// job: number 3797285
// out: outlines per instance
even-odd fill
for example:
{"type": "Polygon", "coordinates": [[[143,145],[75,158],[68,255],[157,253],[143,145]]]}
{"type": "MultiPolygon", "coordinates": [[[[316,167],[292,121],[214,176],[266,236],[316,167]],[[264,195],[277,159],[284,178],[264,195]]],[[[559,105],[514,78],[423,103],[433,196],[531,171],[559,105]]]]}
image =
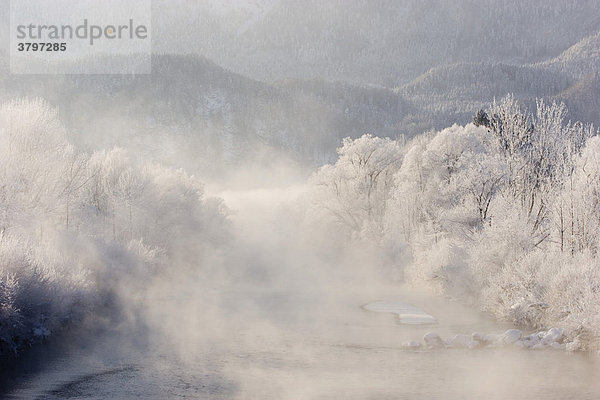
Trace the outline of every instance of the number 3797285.
{"type": "Polygon", "coordinates": [[[26,42],[21,42],[17,44],[17,50],[21,52],[24,51],[44,51],[53,52],[51,51],[57,52],[59,51],[64,52],[67,48],[66,43],[40,43],[32,42],[34,43],[26,42]]]}

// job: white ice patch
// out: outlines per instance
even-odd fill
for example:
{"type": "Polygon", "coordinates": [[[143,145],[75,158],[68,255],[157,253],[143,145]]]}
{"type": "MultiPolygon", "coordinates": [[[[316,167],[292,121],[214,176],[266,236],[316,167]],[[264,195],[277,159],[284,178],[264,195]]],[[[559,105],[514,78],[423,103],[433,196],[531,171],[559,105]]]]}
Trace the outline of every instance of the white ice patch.
{"type": "Polygon", "coordinates": [[[374,301],[363,306],[364,309],[375,312],[394,313],[398,315],[400,323],[413,325],[426,324],[434,324],[438,322],[434,317],[426,313],[422,310],[412,305],[395,301],[374,301]]]}

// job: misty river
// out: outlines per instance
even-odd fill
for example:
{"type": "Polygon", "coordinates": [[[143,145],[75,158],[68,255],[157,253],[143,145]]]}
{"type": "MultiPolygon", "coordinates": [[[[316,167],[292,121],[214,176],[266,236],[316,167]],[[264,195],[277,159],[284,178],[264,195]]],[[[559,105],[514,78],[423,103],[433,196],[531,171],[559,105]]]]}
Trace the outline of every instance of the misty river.
{"type": "MultiPolygon", "coordinates": [[[[402,343],[413,340],[420,341],[425,333],[434,331],[444,338],[457,334],[484,332],[500,333],[511,327],[497,322],[452,299],[347,272],[343,278],[335,280],[307,265],[308,260],[282,244],[288,237],[274,231],[273,238],[250,244],[253,265],[246,273],[209,282],[194,274],[165,276],[141,303],[141,309],[147,310],[141,322],[132,317],[129,323],[84,336],[73,334],[35,350],[27,356],[10,378],[13,383],[3,398],[14,400],[21,399],[291,399],[597,399],[600,392],[600,358],[586,354],[552,350],[532,351],[507,348],[406,350],[401,347],[402,343]],[[403,324],[394,313],[382,313],[366,310],[363,305],[378,300],[394,301],[413,306],[434,317],[435,324],[403,324]]],[[[238,224],[254,225],[250,217],[258,212],[255,206],[238,215],[238,224]]],[[[237,201],[230,195],[223,195],[233,208],[237,201]]]]}
{"type": "MultiPolygon", "coordinates": [[[[23,375],[21,383],[5,398],[10,399],[161,399],[184,398],[213,399],[546,399],[596,399],[600,389],[598,359],[582,354],[571,354],[559,351],[532,351],[501,349],[464,350],[458,349],[411,351],[400,350],[400,345],[404,340],[420,339],[424,332],[433,329],[442,334],[462,333],[477,330],[499,331],[500,327],[456,304],[443,299],[396,290],[395,297],[434,311],[440,322],[434,326],[400,325],[392,314],[370,313],[360,308],[360,293],[343,304],[323,310],[308,299],[293,299],[294,295],[270,290],[230,293],[234,302],[244,301],[263,308],[265,315],[276,316],[282,324],[280,329],[258,329],[254,324],[247,329],[241,325],[214,347],[190,343],[190,354],[177,354],[136,342],[135,338],[119,338],[108,335],[72,345],[48,356],[40,367],[23,375]],[[287,307],[290,302],[303,303],[317,313],[323,312],[326,323],[295,319],[287,307]]],[[[234,304],[230,312],[236,312],[234,304]]]]}

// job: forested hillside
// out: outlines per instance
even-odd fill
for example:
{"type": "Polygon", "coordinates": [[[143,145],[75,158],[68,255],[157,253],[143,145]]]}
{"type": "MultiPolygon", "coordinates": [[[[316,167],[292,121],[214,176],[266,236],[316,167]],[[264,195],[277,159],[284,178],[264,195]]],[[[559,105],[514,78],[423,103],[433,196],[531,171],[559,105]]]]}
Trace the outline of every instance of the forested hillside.
{"type": "Polygon", "coordinates": [[[600,29],[597,0],[570,2],[555,0],[512,1],[496,0],[474,1],[432,0],[410,0],[406,1],[378,0],[293,1],[255,0],[245,2],[204,0],[187,9],[186,15],[178,15],[177,7],[171,7],[172,2],[155,2],[155,10],[166,15],[163,21],[178,21],[178,27],[164,23],[155,27],[161,34],[155,46],[161,52],[193,51],[204,54],[227,69],[268,82],[286,78],[318,78],[330,81],[347,81],[357,84],[377,84],[392,88],[406,84],[434,67],[458,63],[502,63],[519,65],[544,61],[555,57],[585,37],[597,34],[600,29]]]}
{"type": "Polygon", "coordinates": [[[345,136],[357,137],[366,131],[375,131],[392,136],[401,130],[402,120],[418,112],[400,96],[388,90],[322,82],[301,81],[276,84],[265,84],[227,71],[206,59],[195,56],[154,56],[152,75],[91,76],[29,77],[4,75],[0,81],[4,99],[16,96],[41,96],[58,108],[70,132],[74,132],[72,140],[88,149],[117,145],[137,150],[161,160],[208,174],[220,174],[219,169],[210,170],[215,164],[225,168],[252,162],[268,164],[270,158],[286,157],[297,162],[316,164],[332,159],[336,145],[345,136]]]}

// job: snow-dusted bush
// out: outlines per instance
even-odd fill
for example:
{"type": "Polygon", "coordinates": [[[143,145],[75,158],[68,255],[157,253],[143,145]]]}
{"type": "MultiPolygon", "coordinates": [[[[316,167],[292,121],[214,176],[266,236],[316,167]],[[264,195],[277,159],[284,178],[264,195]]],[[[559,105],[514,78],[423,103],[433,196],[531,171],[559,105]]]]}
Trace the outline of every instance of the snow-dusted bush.
{"type": "Polygon", "coordinates": [[[0,242],[0,262],[2,293],[2,310],[0,346],[4,354],[9,350],[15,353],[20,347],[28,345],[35,337],[43,338],[72,319],[80,319],[94,299],[89,273],[76,257],[64,253],[47,242],[29,242],[25,239],[6,234],[0,242]]]}

